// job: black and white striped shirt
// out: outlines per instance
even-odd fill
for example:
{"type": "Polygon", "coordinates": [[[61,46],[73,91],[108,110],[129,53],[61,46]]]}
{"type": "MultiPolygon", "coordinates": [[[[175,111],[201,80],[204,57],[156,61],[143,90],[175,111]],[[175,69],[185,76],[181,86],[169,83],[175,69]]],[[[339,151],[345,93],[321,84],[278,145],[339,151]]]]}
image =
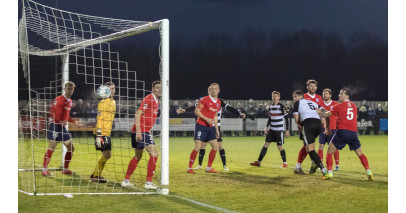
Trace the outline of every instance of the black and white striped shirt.
{"type": "Polygon", "coordinates": [[[269,119],[267,125],[268,128],[270,125],[270,129],[274,131],[284,131],[288,129],[289,129],[289,123],[287,119],[289,119],[287,117],[288,115],[286,107],[282,104],[280,103],[276,104],[272,104],[269,108],[269,119]]]}

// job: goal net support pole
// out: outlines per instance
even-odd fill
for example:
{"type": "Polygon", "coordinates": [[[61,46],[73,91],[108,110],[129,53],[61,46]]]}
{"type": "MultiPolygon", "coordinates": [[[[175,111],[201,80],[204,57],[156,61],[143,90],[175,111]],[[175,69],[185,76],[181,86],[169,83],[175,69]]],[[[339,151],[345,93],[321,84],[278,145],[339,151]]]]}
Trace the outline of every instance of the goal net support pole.
{"type": "Polygon", "coordinates": [[[161,23],[161,37],[162,43],[161,52],[162,62],[161,66],[162,70],[161,80],[162,94],[162,116],[161,114],[162,124],[161,140],[162,148],[161,153],[162,157],[161,162],[161,194],[165,195],[169,194],[169,143],[169,19],[164,19],[161,23]]]}
{"type": "MultiPolygon", "coordinates": [[[[62,55],[62,71],[63,75],[62,80],[62,88],[64,92],[65,84],[68,80],[69,82],[69,54],[65,54],[67,55],[62,55]]],[[[62,144],[62,159],[61,168],[63,169],[64,164],[65,160],[65,154],[66,156],[67,149],[64,144],[63,146],[62,144]]],[[[68,130],[68,124],[65,125],[66,129],[68,130]]]]}

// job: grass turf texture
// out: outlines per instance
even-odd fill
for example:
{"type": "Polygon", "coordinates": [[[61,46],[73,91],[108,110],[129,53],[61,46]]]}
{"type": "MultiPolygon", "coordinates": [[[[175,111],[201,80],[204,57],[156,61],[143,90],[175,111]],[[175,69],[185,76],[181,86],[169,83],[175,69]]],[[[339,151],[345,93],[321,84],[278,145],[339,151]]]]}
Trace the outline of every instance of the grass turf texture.
{"type": "MultiPolygon", "coordinates": [[[[229,172],[223,172],[221,160],[218,154],[213,165],[220,173],[216,174],[208,174],[199,169],[195,175],[186,173],[189,157],[194,145],[191,137],[176,137],[170,138],[170,194],[181,196],[211,205],[240,212],[251,212],[255,211],[268,212],[342,212],[346,211],[355,212],[387,212],[388,206],[388,136],[360,136],[363,150],[369,161],[370,166],[375,176],[375,182],[368,181],[364,169],[355,153],[349,151],[348,146],[340,152],[340,171],[334,173],[334,179],[325,181],[321,180],[321,173],[317,172],[312,175],[301,176],[293,174],[298,154],[302,144],[297,137],[287,138],[284,146],[289,166],[286,170],[281,168],[282,162],[279,152],[275,144],[271,144],[260,168],[253,167],[248,164],[257,159],[265,137],[225,137],[223,142],[226,152],[229,172]]],[[[195,211],[216,212],[214,210],[172,197],[156,195],[74,195],[74,199],[67,199],[62,196],[31,196],[19,193],[19,212],[48,211],[57,212],[102,209],[106,211],[125,212],[136,210],[140,212],[188,212],[195,211]]],[[[107,170],[103,176],[113,180],[121,181],[132,152],[127,150],[118,155],[113,155],[116,164],[115,172],[107,170]]],[[[95,165],[99,155],[89,153],[89,159],[85,159],[83,153],[92,145],[76,141],[76,151],[82,150],[80,168],[88,168],[90,173],[95,165]]],[[[145,179],[146,169],[140,174],[135,174],[132,181],[141,187],[145,179]]],[[[87,176],[80,182],[82,189],[91,188],[95,190],[97,184],[86,181],[87,176]]],[[[310,167],[310,160],[308,155],[303,164],[303,168],[306,173],[310,167]]],[[[79,165],[74,155],[71,168],[74,172],[79,165]]],[[[113,190],[114,182],[109,185],[98,190],[113,190]]],[[[43,183],[49,178],[37,177],[38,183],[43,183]]],[[[202,167],[207,166],[208,154],[207,151],[202,167]]],[[[60,160],[53,159],[54,166],[60,164],[60,160]]],[[[66,187],[80,183],[72,181],[66,187]]],[[[54,176],[61,176],[56,170],[54,176]]],[[[117,153],[120,151],[114,148],[113,152],[117,153]]],[[[197,166],[197,158],[193,167],[197,166]]],[[[117,186],[114,190],[122,190],[117,186]]],[[[61,149],[59,144],[57,150],[61,149]]]]}

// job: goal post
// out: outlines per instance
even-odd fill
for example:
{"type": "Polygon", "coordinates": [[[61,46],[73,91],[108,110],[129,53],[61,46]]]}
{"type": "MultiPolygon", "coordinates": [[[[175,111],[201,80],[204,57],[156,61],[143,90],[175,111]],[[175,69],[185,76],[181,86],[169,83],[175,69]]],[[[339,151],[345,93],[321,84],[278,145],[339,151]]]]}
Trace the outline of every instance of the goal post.
{"type": "MultiPolygon", "coordinates": [[[[79,194],[169,194],[169,19],[154,21],[136,21],[99,17],[76,13],[53,8],[30,0],[22,0],[21,16],[19,22],[19,56],[21,65],[27,84],[25,89],[28,95],[27,105],[19,110],[19,191],[29,194],[46,195],[57,195],[66,193],[79,194]],[[150,71],[159,73],[162,87],[160,106],[161,111],[160,120],[159,134],[160,158],[154,178],[159,184],[158,189],[153,192],[136,187],[131,189],[125,189],[119,186],[124,177],[129,160],[134,154],[129,137],[112,137],[112,157],[107,163],[104,172],[108,183],[104,185],[90,182],[89,175],[93,170],[101,151],[95,151],[93,136],[78,138],[72,137],[75,148],[74,157],[70,165],[75,174],[70,177],[58,174],[51,178],[41,177],[42,161],[45,152],[48,146],[46,136],[48,129],[48,120],[49,106],[53,99],[62,94],[65,82],[71,79],[82,79],[83,83],[93,91],[93,97],[97,87],[109,81],[115,82],[116,88],[116,125],[120,131],[130,132],[135,119],[128,109],[124,112],[118,111],[122,108],[136,107],[136,103],[150,92],[150,88],[143,79],[139,79],[136,71],[130,70],[129,62],[122,60],[119,56],[120,51],[116,52],[110,49],[110,42],[154,30],[158,30],[160,37],[159,47],[155,54],[159,56],[159,69],[150,71]],[[45,82],[39,87],[33,89],[31,79],[39,69],[32,69],[36,59],[58,57],[61,61],[61,69],[56,73],[55,81],[45,82]]],[[[54,171],[58,170],[56,164],[63,165],[65,157],[66,148],[62,145],[58,145],[52,158],[54,171]]],[[[137,176],[132,178],[138,181],[146,178],[146,156],[138,169],[137,176]]],[[[97,100],[90,100],[92,103],[97,100]]]]}

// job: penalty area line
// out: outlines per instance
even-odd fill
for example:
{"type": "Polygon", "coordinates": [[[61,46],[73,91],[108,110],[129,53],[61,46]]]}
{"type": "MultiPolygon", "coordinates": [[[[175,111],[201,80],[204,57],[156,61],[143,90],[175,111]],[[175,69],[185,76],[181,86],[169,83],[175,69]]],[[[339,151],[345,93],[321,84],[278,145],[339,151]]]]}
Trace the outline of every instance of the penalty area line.
{"type": "Polygon", "coordinates": [[[210,208],[215,209],[219,211],[231,213],[237,213],[237,212],[222,208],[214,206],[200,202],[187,198],[179,196],[173,195],[168,195],[170,196],[178,198],[184,200],[188,201],[197,205],[200,205],[201,206],[210,208]]]}

